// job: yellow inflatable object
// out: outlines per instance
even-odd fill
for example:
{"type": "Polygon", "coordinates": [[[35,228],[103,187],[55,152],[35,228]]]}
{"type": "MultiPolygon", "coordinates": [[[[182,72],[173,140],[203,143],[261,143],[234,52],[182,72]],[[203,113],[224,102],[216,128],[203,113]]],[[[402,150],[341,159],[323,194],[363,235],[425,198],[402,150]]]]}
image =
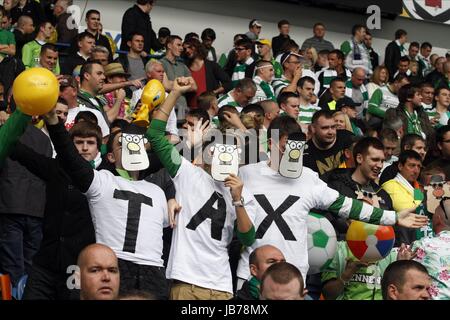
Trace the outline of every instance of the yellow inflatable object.
{"type": "Polygon", "coordinates": [[[53,109],[57,101],[59,94],[59,83],[55,75],[50,71],[44,68],[31,68],[18,75],[13,84],[13,96],[17,106],[23,113],[33,116],[46,114],[53,109]]]}
{"type": "Polygon", "coordinates": [[[135,120],[133,121],[136,125],[146,127],[149,125],[149,113],[153,111],[153,109],[157,107],[164,102],[165,98],[165,89],[163,85],[159,80],[153,79],[148,82],[144,88],[142,93],[141,100],[142,104],[138,113],[134,114],[135,120]]]}

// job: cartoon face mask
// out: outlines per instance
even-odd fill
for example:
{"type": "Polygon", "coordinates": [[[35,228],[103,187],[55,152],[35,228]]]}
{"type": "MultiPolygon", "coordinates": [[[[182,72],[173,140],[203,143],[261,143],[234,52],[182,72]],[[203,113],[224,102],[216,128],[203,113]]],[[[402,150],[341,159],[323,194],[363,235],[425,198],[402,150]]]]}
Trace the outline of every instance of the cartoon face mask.
{"type": "Polygon", "coordinates": [[[141,134],[137,134],[125,133],[123,132],[120,140],[122,147],[122,154],[121,159],[123,168],[128,171],[138,171],[147,169],[149,166],[149,161],[147,153],[144,144],[147,143],[147,139],[141,134]]]}
{"type": "Polygon", "coordinates": [[[289,136],[279,167],[279,173],[284,177],[291,178],[295,179],[300,177],[302,172],[303,166],[303,152],[307,147],[306,142],[301,135],[294,135],[289,136]]]}
{"type": "Polygon", "coordinates": [[[373,207],[380,208],[381,197],[379,197],[372,187],[368,186],[364,189],[364,188],[360,190],[355,191],[355,192],[357,196],[357,200],[360,200],[369,204],[373,206],[373,207]]]}
{"type": "Polygon", "coordinates": [[[424,187],[426,194],[426,203],[427,211],[434,214],[442,198],[446,197],[450,197],[450,182],[445,181],[441,175],[435,175],[431,177],[430,185],[424,187]]]}
{"type": "Polygon", "coordinates": [[[213,153],[211,165],[211,174],[213,178],[217,181],[224,181],[231,174],[237,175],[239,166],[239,151],[240,151],[236,145],[228,144],[216,144],[210,149],[213,153]]]}

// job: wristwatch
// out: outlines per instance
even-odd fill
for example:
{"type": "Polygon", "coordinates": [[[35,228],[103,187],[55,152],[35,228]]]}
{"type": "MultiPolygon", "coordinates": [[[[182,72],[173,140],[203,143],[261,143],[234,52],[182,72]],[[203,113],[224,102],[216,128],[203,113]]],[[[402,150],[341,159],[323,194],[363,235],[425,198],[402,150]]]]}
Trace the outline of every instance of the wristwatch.
{"type": "Polygon", "coordinates": [[[232,202],[233,206],[238,207],[244,207],[244,199],[242,196],[239,201],[234,201],[232,202]]]}

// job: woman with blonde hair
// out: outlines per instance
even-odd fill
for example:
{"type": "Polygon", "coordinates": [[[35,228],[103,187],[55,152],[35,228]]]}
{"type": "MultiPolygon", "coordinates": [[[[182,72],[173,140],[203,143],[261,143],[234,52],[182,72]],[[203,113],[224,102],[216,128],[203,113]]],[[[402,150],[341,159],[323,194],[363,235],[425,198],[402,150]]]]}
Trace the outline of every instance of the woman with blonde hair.
{"type": "Polygon", "coordinates": [[[318,55],[316,50],[314,47],[310,47],[305,50],[305,58],[309,61],[304,63],[304,68],[307,69],[313,70],[313,68],[315,65],[318,59],[318,55]]]}
{"type": "Polygon", "coordinates": [[[368,92],[369,96],[369,100],[370,99],[375,90],[387,84],[389,80],[389,73],[388,69],[384,66],[377,66],[374,70],[373,75],[372,73],[371,81],[366,85],[368,92]]]}
{"type": "Polygon", "coordinates": [[[349,117],[345,113],[341,111],[338,111],[333,114],[334,121],[335,119],[336,129],[339,130],[347,130],[353,133],[354,133],[350,121],[349,117]]]}

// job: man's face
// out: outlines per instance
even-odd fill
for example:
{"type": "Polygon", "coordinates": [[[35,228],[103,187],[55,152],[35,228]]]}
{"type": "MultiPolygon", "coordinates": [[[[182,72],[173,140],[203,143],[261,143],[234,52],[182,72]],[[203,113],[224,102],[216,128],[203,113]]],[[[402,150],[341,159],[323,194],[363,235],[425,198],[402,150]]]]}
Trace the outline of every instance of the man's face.
{"type": "Polygon", "coordinates": [[[200,120],[196,117],[190,115],[186,115],[184,124],[181,126],[185,129],[188,130],[188,126],[190,126],[193,131],[195,126],[198,122],[200,120]]]}
{"type": "Polygon", "coordinates": [[[272,65],[270,64],[269,64],[262,66],[259,70],[258,68],[259,74],[260,78],[266,82],[270,82],[273,79],[274,75],[274,69],[272,65]]]}
{"type": "Polygon", "coordinates": [[[409,84],[409,80],[406,78],[403,79],[399,82],[394,82],[394,87],[393,89],[394,93],[399,93],[397,92],[401,89],[400,88],[407,84],[409,84]]]}
{"type": "Polygon", "coordinates": [[[63,6],[62,6],[60,1],[57,1],[55,4],[53,11],[53,14],[57,17],[61,15],[65,10],[63,6]]]}
{"type": "Polygon", "coordinates": [[[191,59],[193,58],[195,53],[195,49],[190,45],[185,43],[184,45],[183,43],[184,55],[187,57],[191,59]]]}
{"type": "Polygon", "coordinates": [[[291,97],[287,99],[286,103],[282,103],[280,107],[281,107],[281,109],[285,111],[288,115],[296,120],[298,119],[299,113],[300,103],[299,98],[295,97],[291,97]]]}
{"type": "Polygon", "coordinates": [[[337,54],[333,53],[332,53],[328,55],[328,60],[329,68],[332,69],[336,69],[337,66],[342,64],[342,60],[338,59],[338,58],[337,54]]]}
{"type": "Polygon", "coordinates": [[[270,52],[271,50],[271,49],[268,45],[260,44],[258,45],[257,46],[258,50],[260,55],[263,56],[264,56],[270,52]]]}
{"type": "Polygon", "coordinates": [[[238,104],[242,106],[246,106],[253,98],[256,92],[256,91],[251,88],[248,89],[244,91],[236,90],[235,91],[235,100],[238,104]]]}
{"type": "Polygon", "coordinates": [[[360,172],[362,173],[365,178],[371,181],[375,181],[378,177],[383,167],[383,164],[385,160],[385,156],[383,150],[376,149],[371,146],[368,150],[366,155],[358,154],[357,156],[357,160],[360,172]]]}
{"type": "Polygon", "coordinates": [[[164,75],[164,69],[162,65],[160,64],[154,64],[151,72],[147,74],[147,77],[149,77],[149,79],[155,79],[161,82],[163,81],[164,75]]]}
{"type": "Polygon", "coordinates": [[[267,119],[271,121],[279,116],[280,113],[280,109],[277,103],[273,102],[272,106],[269,112],[266,113],[265,116],[267,119]]]}
{"type": "Polygon", "coordinates": [[[117,298],[120,282],[119,269],[117,259],[112,253],[106,250],[99,250],[90,250],[90,256],[86,258],[85,265],[81,267],[80,272],[81,295],[84,300],[112,300],[117,298]]]}
{"type": "Polygon", "coordinates": [[[76,135],[73,139],[74,144],[77,149],[79,153],[86,161],[90,161],[95,160],[97,156],[99,151],[98,150],[97,141],[95,137],[89,137],[85,138],[81,137],[76,137],[76,135]]]}
{"type": "Polygon", "coordinates": [[[171,53],[174,57],[180,57],[183,50],[182,41],[179,39],[174,39],[174,41],[168,45],[168,48],[171,53]]]}
{"type": "Polygon", "coordinates": [[[304,82],[303,88],[297,87],[299,95],[305,100],[308,102],[310,102],[314,95],[314,86],[312,83],[308,82],[304,82]]]}
{"type": "Polygon", "coordinates": [[[358,88],[364,83],[366,76],[364,71],[359,69],[353,72],[351,80],[352,80],[353,87],[358,88]]]}
{"type": "Polygon", "coordinates": [[[411,101],[413,105],[414,106],[416,107],[421,106],[423,99],[422,101],[422,97],[419,90],[417,93],[416,91],[411,101]]]}
{"type": "Polygon", "coordinates": [[[408,50],[410,58],[415,59],[419,52],[419,48],[414,46],[410,46],[408,50]]]}
{"type": "Polygon", "coordinates": [[[93,13],[86,19],[87,27],[89,30],[97,32],[99,28],[100,20],[100,15],[95,13],[93,13]]]}
{"type": "Polygon", "coordinates": [[[341,81],[335,81],[330,87],[330,92],[332,96],[333,99],[337,101],[338,100],[344,97],[345,93],[345,83],[341,81]]]}
{"type": "Polygon", "coordinates": [[[343,108],[342,106],[342,112],[346,114],[350,119],[355,119],[357,115],[357,111],[355,107],[344,106],[343,108]]]}
{"type": "Polygon", "coordinates": [[[122,151],[122,145],[120,141],[121,139],[122,134],[118,133],[114,138],[111,152],[107,154],[108,161],[113,164],[114,164],[115,168],[122,169],[123,169],[122,162],[121,163],[122,151]]]}
{"type": "Polygon", "coordinates": [[[441,151],[442,152],[442,156],[446,159],[450,159],[450,131],[449,131],[445,133],[443,137],[443,141],[438,143],[438,147],[441,151]]]}
{"type": "Polygon", "coordinates": [[[11,27],[11,19],[6,16],[3,16],[2,19],[1,25],[2,29],[10,29],[11,27]]]}
{"type": "Polygon", "coordinates": [[[108,54],[107,54],[103,52],[96,52],[92,53],[92,59],[98,61],[105,67],[109,63],[108,58],[108,54]]]}
{"type": "Polygon", "coordinates": [[[55,112],[58,117],[60,121],[60,122],[65,123],[67,119],[68,111],[68,106],[60,103],[57,103],[55,107],[55,112]]]}
{"type": "Polygon", "coordinates": [[[250,30],[252,32],[258,36],[259,36],[260,32],[261,34],[262,27],[254,25],[250,30]]]}
{"type": "Polygon", "coordinates": [[[447,108],[449,107],[450,103],[450,90],[442,89],[441,89],[439,93],[440,94],[435,97],[436,101],[439,105],[444,106],[447,108]]]}
{"type": "Polygon", "coordinates": [[[409,160],[408,158],[403,166],[400,162],[399,165],[399,171],[402,176],[409,182],[412,184],[413,183],[418,179],[422,165],[421,166],[421,161],[419,161],[415,159],[409,158],[409,160]]]}
{"type": "Polygon", "coordinates": [[[423,57],[428,58],[430,55],[432,51],[433,50],[429,47],[425,47],[421,49],[420,52],[423,57]]]}
{"type": "Polygon", "coordinates": [[[285,70],[290,72],[293,73],[294,73],[301,63],[299,57],[298,57],[294,55],[290,55],[284,64],[285,68],[285,70]]]}
{"type": "Polygon", "coordinates": [[[58,52],[56,51],[50,50],[46,50],[45,53],[42,54],[40,58],[40,62],[41,66],[53,72],[57,64],[58,58],[58,52]]]}
{"type": "Polygon", "coordinates": [[[398,142],[387,140],[389,139],[383,139],[382,141],[384,148],[384,152],[386,160],[390,160],[396,149],[398,145],[398,142]]]}
{"type": "Polygon", "coordinates": [[[237,45],[236,47],[235,45],[236,58],[238,62],[244,62],[250,57],[251,53],[251,49],[247,49],[243,46],[237,45]]]}
{"type": "Polygon", "coordinates": [[[355,39],[359,41],[360,42],[362,42],[365,38],[366,34],[366,30],[364,27],[359,29],[355,32],[355,39]]]}
{"type": "Polygon", "coordinates": [[[398,67],[399,74],[400,73],[406,73],[408,71],[409,67],[409,62],[407,61],[400,61],[398,67]]]}
{"type": "Polygon", "coordinates": [[[41,29],[41,30],[43,33],[46,39],[49,39],[51,37],[54,30],[54,28],[51,23],[46,23],[44,27],[42,28],[41,29]]]}
{"type": "Polygon", "coordinates": [[[123,75],[114,75],[110,77],[108,77],[108,82],[111,83],[117,84],[118,83],[122,83],[126,81],[127,80],[125,76],[123,75]]]}
{"type": "Polygon", "coordinates": [[[33,20],[31,19],[26,19],[26,21],[23,27],[23,30],[25,34],[30,34],[34,32],[34,27],[33,20]]]}
{"type": "Polygon", "coordinates": [[[263,289],[260,296],[260,300],[304,300],[304,295],[299,292],[303,292],[303,284],[299,283],[298,279],[294,279],[286,284],[279,284],[274,282],[270,276],[265,278],[263,289]]]}
{"type": "Polygon", "coordinates": [[[279,27],[280,34],[284,35],[285,36],[289,34],[290,30],[290,25],[288,24],[283,24],[285,25],[281,25],[280,29],[279,27]]]}
{"type": "Polygon", "coordinates": [[[366,33],[364,40],[364,42],[367,48],[371,48],[372,46],[372,36],[367,34],[366,33]]]}
{"type": "Polygon", "coordinates": [[[424,103],[428,105],[432,104],[434,96],[434,88],[432,87],[425,87],[423,88],[422,88],[421,92],[423,100],[423,104],[424,103]]]}
{"type": "Polygon", "coordinates": [[[317,25],[314,29],[313,32],[315,37],[319,38],[323,38],[325,34],[325,27],[321,25],[317,25]]]}
{"type": "Polygon", "coordinates": [[[447,60],[443,57],[439,57],[436,61],[436,68],[438,72],[443,73],[443,66],[446,61],[447,60]]]}
{"type": "Polygon", "coordinates": [[[257,253],[257,263],[254,265],[250,265],[250,269],[253,276],[260,280],[261,280],[264,273],[270,266],[276,263],[282,262],[286,261],[281,251],[271,246],[267,246],[263,248],[260,248],[257,253]]]}
{"type": "Polygon", "coordinates": [[[79,51],[86,56],[90,55],[91,52],[95,45],[95,40],[94,38],[86,37],[85,38],[80,41],[79,40],[78,46],[79,44],[79,51]]]}
{"type": "Polygon", "coordinates": [[[129,46],[132,51],[139,54],[143,51],[144,47],[144,37],[139,35],[135,35],[128,43],[129,46]]]}
{"type": "Polygon", "coordinates": [[[422,162],[425,158],[427,151],[426,145],[424,141],[420,140],[416,140],[411,150],[415,151],[421,156],[422,160],[422,162]]]}
{"type": "Polygon", "coordinates": [[[61,89],[60,94],[59,96],[63,98],[67,101],[72,101],[76,98],[77,94],[77,90],[74,88],[69,86],[67,87],[63,87],[65,88],[61,89]]]}
{"type": "Polygon", "coordinates": [[[417,270],[412,269],[408,270],[404,276],[405,280],[403,287],[396,289],[394,294],[390,293],[390,298],[394,300],[429,300],[430,298],[429,289],[431,285],[431,281],[430,277],[426,274],[417,270]]]}
{"type": "Polygon", "coordinates": [[[204,46],[208,49],[210,49],[211,48],[214,41],[214,40],[208,37],[204,39],[203,38],[202,42],[204,46]]]}
{"type": "Polygon", "coordinates": [[[317,121],[317,123],[316,123],[311,126],[313,135],[318,142],[324,145],[329,145],[335,142],[336,136],[336,126],[334,118],[328,119],[325,117],[320,117],[317,121]]]}
{"type": "Polygon", "coordinates": [[[87,75],[90,86],[94,92],[98,93],[103,87],[106,78],[105,78],[103,66],[102,66],[98,64],[93,64],[91,73],[87,75]]]}

